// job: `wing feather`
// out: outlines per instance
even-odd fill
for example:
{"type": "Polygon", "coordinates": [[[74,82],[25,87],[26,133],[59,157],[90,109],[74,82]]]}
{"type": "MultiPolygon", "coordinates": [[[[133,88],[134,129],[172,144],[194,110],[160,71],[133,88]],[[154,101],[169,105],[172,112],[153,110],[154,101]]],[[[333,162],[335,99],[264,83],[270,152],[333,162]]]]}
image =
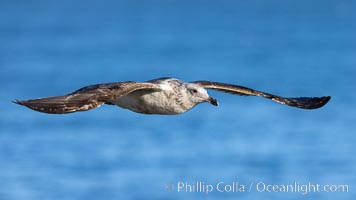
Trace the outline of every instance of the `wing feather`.
{"type": "Polygon", "coordinates": [[[116,99],[126,95],[134,91],[139,90],[147,89],[148,90],[159,90],[160,86],[156,84],[152,83],[140,82],[118,82],[114,83],[108,83],[92,85],[81,88],[72,93],[66,95],[26,100],[15,100],[14,103],[25,106],[36,111],[45,113],[54,114],[63,114],[75,112],[80,111],[86,111],[100,106],[104,104],[111,104],[112,101],[116,99]]]}
{"type": "Polygon", "coordinates": [[[298,97],[294,98],[284,97],[264,92],[256,90],[242,86],[236,85],[217,82],[205,81],[196,81],[191,83],[199,84],[202,87],[206,88],[233,94],[243,96],[258,96],[270,99],[276,102],[290,106],[295,107],[306,109],[316,109],[321,107],[325,105],[331,98],[330,96],[316,97],[298,97]]]}

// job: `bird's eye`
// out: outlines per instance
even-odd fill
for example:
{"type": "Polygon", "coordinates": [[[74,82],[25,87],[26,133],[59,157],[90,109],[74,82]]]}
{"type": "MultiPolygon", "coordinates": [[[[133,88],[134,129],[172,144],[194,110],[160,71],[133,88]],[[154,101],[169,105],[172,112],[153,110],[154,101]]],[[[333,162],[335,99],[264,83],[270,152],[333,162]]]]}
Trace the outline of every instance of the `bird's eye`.
{"type": "Polygon", "coordinates": [[[197,89],[191,89],[192,94],[193,93],[197,93],[198,92],[197,89]]]}

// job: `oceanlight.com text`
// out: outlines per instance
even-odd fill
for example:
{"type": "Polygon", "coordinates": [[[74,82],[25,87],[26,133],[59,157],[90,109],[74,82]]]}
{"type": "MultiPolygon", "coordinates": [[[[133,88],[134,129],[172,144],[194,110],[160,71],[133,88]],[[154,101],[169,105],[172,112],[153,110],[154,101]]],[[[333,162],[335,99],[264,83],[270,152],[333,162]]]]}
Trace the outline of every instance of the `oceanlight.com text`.
{"type": "Polygon", "coordinates": [[[296,181],[292,183],[284,184],[280,184],[268,183],[261,181],[247,183],[237,182],[239,181],[227,182],[221,181],[213,184],[202,181],[190,182],[184,181],[180,181],[174,184],[167,184],[165,189],[169,192],[188,193],[201,193],[208,194],[213,192],[224,193],[242,193],[247,192],[270,193],[296,193],[300,194],[305,195],[312,193],[343,193],[349,191],[349,186],[346,184],[321,184],[309,182],[303,183],[296,181]]]}

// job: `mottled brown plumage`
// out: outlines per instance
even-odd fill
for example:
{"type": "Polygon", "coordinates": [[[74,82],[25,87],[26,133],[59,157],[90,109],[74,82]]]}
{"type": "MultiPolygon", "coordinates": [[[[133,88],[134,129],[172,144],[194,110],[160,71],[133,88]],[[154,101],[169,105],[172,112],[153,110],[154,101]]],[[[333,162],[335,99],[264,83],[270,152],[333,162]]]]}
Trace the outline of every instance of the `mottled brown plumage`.
{"type": "Polygon", "coordinates": [[[52,114],[62,114],[75,112],[80,111],[84,111],[98,107],[105,104],[113,105],[112,101],[116,99],[126,95],[134,91],[139,90],[158,90],[161,88],[157,85],[152,83],[145,83],[135,82],[129,81],[131,82],[121,82],[100,84],[92,85],[79,89],[72,93],[63,96],[59,96],[26,100],[24,101],[16,100],[15,103],[25,106],[36,111],[52,114]]]}

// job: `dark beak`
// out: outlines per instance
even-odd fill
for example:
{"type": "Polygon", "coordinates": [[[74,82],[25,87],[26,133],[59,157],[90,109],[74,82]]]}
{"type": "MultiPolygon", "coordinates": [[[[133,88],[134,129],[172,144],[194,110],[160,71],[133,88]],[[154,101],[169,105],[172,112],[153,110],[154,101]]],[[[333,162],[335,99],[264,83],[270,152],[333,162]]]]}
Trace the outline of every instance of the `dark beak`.
{"type": "Polygon", "coordinates": [[[209,97],[207,101],[211,104],[215,106],[218,106],[218,101],[215,99],[211,97],[209,97]]]}

